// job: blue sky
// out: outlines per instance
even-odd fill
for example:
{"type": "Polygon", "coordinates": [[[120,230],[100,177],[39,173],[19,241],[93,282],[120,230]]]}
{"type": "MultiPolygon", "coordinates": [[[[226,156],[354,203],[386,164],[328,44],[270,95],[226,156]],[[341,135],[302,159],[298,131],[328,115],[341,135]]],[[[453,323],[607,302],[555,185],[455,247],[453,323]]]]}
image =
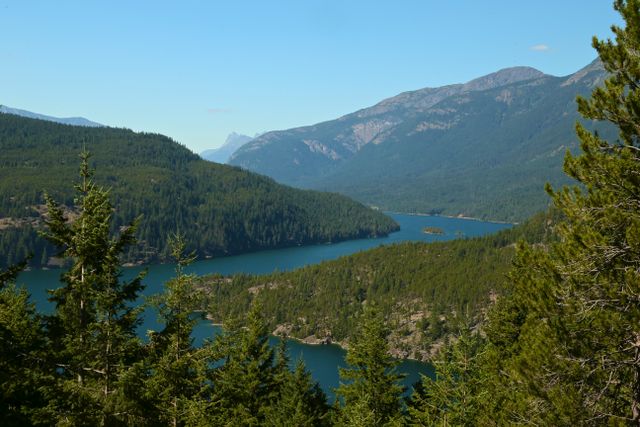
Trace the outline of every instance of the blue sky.
{"type": "Polygon", "coordinates": [[[609,37],[611,24],[621,22],[608,0],[504,1],[493,0],[423,1],[298,0],[212,1],[68,1],[0,0],[0,104],[56,116],[82,116],[108,125],[166,134],[197,152],[220,145],[231,131],[248,134],[305,125],[335,118],[404,91],[461,82],[510,66],[527,65],[553,75],[568,75],[589,63],[596,55],[590,45],[592,36],[609,37]]]}

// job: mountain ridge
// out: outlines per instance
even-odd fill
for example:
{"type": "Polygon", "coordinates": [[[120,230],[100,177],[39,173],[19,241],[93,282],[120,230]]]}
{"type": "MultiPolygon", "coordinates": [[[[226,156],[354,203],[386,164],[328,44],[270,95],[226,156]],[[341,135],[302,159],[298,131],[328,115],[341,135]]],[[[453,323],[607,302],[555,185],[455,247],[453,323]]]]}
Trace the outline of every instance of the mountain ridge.
{"type": "Polygon", "coordinates": [[[83,117],[74,117],[62,118],[36,113],[22,109],[12,108],[5,105],[0,105],[0,113],[13,114],[23,117],[48,121],[67,125],[91,127],[104,127],[104,125],[87,119],[83,117]]]}
{"type": "MultiPolygon", "coordinates": [[[[405,92],[337,119],[309,126],[268,133],[245,145],[234,154],[228,163],[270,176],[280,182],[299,187],[338,191],[364,203],[386,210],[468,216],[509,221],[520,221],[546,207],[543,186],[548,179],[555,186],[569,182],[562,172],[562,160],[565,150],[577,147],[573,126],[578,117],[575,105],[575,95],[588,95],[595,85],[602,83],[606,73],[597,59],[571,75],[561,77],[551,76],[529,67],[512,67],[460,84],[405,92]],[[482,201],[480,193],[489,196],[482,201]]],[[[608,136],[608,127],[588,122],[587,126],[600,126],[608,136]]]]}

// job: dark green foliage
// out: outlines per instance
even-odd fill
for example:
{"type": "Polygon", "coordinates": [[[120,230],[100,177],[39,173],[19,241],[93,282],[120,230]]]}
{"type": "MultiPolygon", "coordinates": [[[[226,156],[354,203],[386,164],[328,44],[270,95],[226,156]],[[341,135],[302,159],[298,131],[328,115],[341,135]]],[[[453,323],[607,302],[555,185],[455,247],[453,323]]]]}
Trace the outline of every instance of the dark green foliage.
{"type": "Polygon", "coordinates": [[[435,379],[423,376],[421,383],[415,388],[410,400],[408,409],[411,425],[422,426],[474,426],[487,424],[479,422],[479,415],[484,401],[491,399],[482,367],[481,352],[485,346],[479,334],[470,331],[468,327],[463,327],[460,334],[455,337],[453,343],[443,348],[433,363],[435,367],[435,379]]]}
{"type": "Polygon", "coordinates": [[[276,373],[275,378],[279,389],[277,401],[266,408],[264,425],[279,427],[285,427],[293,425],[302,427],[319,426],[330,426],[329,411],[325,395],[306,369],[303,360],[298,360],[292,373],[289,368],[289,362],[286,352],[286,345],[284,339],[278,349],[276,364],[276,373]]]}
{"type": "Polygon", "coordinates": [[[0,289],[4,288],[8,283],[15,281],[19,273],[24,270],[28,262],[27,258],[21,262],[17,264],[13,265],[9,265],[6,270],[0,271],[0,289]]]}
{"type": "Polygon", "coordinates": [[[549,227],[555,220],[555,214],[545,215],[540,214],[527,223],[491,236],[437,243],[406,243],[378,248],[289,272],[258,276],[239,275],[232,277],[231,283],[217,276],[201,279],[199,286],[209,295],[208,312],[221,321],[228,315],[237,316],[247,310],[254,294],[258,294],[262,305],[269,316],[267,320],[271,332],[280,324],[292,324],[291,335],[302,339],[310,335],[328,336],[337,341],[350,340],[356,328],[358,315],[364,301],[375,302],[387,318],[391,319],[391,329],[398,330],[398,321],[419,312],[432,313],[417,324],[427,339],[415,346],[429,345],[447,333],[447,326],[456,313],[467,313],[472,317],[478,317],[489,303],[492,292],[502,292],[504,275],[508,272],[514,252],[513,245],[519,238],[532,242],[545,241],[549,227]]]}
{"type": "Polygon", "coordinates": [[[626,28],[614,27],[615,41],[594,40],[593,44],[610,76],[602,87],[594,90],[590,99],[578,99],[579,110],[586,118],[611,122],[619,131],[619,141],[608,142],[578,124],[576,128],[582,150],[581,155],[566,154],[565,171],[581,185],[556,191],[547,187],[555,206],[562,212],[564,219],[556,228],[558,239],[545,246],[520,245],[510,279],[513,289],[510,296],[492,310],[486,330],[488,339],[486,371],[492,380],[488,388],[496,391],[494,404],[486,410],[485,419],[493,418],[498,423],[526,423],[542,425],[638,425],[640,420],[640,224],[640,59],[637,53],[640,48],[640,2],[617,0],[614,4],[626,23],[626,28]]]}
{"type": "Polygon", "coordinates": [[[298,363],[294,372],[290,371],[284,343],[280,346],[277,356],[268,342],[268,332],[265,325],[260,304],[255,302],[251,307],[243,323],[247,326],[242,328],[238,321],[229,321],[223,335],[216,338],[212,345],[212,352],[217,368],[212,371],[211,382],[213,389],[211,409],[207,413],[210,425],[249,426],[265,425],[270,426],[320,426],[329,425],[328,408],[325,395],[306,370],[302,362],[298,363]]]}
{"type": "Polygon", "coordinates": [[[137,133],[124,129],[75,127],[20,117],[8,114],[0,114],[0,245],[0,264],[10,265],[23,259],[31,252],[35,253],[31,263],[34,267],[56,255],[55,248],[38,238],[34,230],[41,227],[45,191],[60,202],[66,214],[73,205],[74,196],[68,185],[74,178],[77,154],[85,145],[93,154],[93,166],[97,168],[96,182],[110,189],[115,209],[111,226],[114,232],[126,225],[130,219],[142,215],[136,234],[139,244],[126,248],[126,261],[153,261],[170,259],[166,237],[180,229],[199,257],[234,254],[262,249],[341,240],[387,234],[398,227],[391,219],[337,194],[302,191],[276,184],[273,180],[231,167],[207,162],[167,137],[155,134],[137,133]]]}
{"type": "Polygon", "coordinates": [[[223,336],[216,339],[214,352],[221,365],[214,373],[216,409],[221,420],[226,420],[233,425],[258,425],[263,422],[266,410],[269,405],[277,396],[276,369],[274,365],[274,353],[268,342],[268,332],[262,318],[261,310],[259,304],[254,304],[247,315],[246,328],[235,327],[223,336]]]}
{"type": "Polygon", "coordinates": [[[55,313],[48,322],[56,365],[62,368],[47,408],[52,419],[64,424],[86,425],[123,423],[133,411],[121,394],[120,379],[140,352],[140,344],[135,330],[140,322],[140,309],[132,306],[142,288],[141,275],[128,282],[120,281],[120,256],[126,247],[134,242],[135,223],[128,224],[116,238],[110,234],[112,211],[108,193],[94,184],[88,162],[89,154],[82,152],[81,181],[76,187],[77,195],[75,201],[79,215],[69,224],[62,208],[47,196],[48,219],[46,223],[48,231],[43,235],[61,250],[62,255],[72,261],[72,267],[62,275],[63,286],[53,291],[52,300],[57,304],[55,313]]]}
{"type": "Polygon", "coordinates": [[[364,309],[358,327],[350,343],[346,358],[348,368],[340,369],[341,384],[336,391],[337,396],[343,403],[337,418],[337,425],[351,426],[361,424],[364,419],[368,420],[366,426],[383,426],[401,423],[402,414],[402,395],[404,390],[400,383],[403,377],[394,370],[399,362],[390,356],[387,341],[388,330],[380,312],[375,308],[368,306],[364,309]]]}
{"type": "Polygon", "coordinates": [[[157,310],[164,327],[159,333],[150,332],[150,341],[147,346],[148,358],[142,362],[148,373],[143,387],[147,404],[153,408],[145,414],[148,418],[172,426],[186,425],[200,418],[200,414],[205,413],[209,405],[208,396],[207,376],[211,369],[209,360],[211,356],[210,347],[194,348],[191,334],[195,325],[203,317],[194,315],[193,309],[197,304],[192,283],[195,276],[184,274],[184,268],[194,260],[194,255],[185,253],[185,243],[182,236],[178,235],[169,239],[172,256],[176,263],[176,277],[165,284],[165,292],[153,298],[152,304],[157,310]]]}
{"type": "Polygon", "coordinates": [[[50,381],[46,375],[46,366],[50,364],[45,351],[46,341],[41,318],[36,314],[33,304],[28,301],[29,295],[24,289],[17,289],[14,284],[9,284],[24,267],[23,264],[10,267],[8,270],[0,272],[2,279],[0,289],[0,424],[4,426],[21,426],[30,424],[30,418],[45,405],[45,397],[40,389],[50,381]]]}

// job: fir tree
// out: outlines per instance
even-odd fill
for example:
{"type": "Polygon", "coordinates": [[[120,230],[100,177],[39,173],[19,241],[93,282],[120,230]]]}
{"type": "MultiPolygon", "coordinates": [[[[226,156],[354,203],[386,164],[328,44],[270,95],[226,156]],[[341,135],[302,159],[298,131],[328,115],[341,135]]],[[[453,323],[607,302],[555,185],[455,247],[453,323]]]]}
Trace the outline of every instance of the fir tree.
{"type": "Polygon", "coordinates": [[[48,212],[47,231],[44,236],[61,250],[60,255],[72,260],[72,267],[61,276],[64,286],[54,291],[51,299],[57,304],[55,314],[48,320],[59,369],[59,388],[51,392],[50,410],[52,417],[62,424],[85,425],[111,425],[123,422],[133,415],[134,409],[128,406],[129,402],[120,392],[124,389],[118,385],[121,377],[138,357],[140,346],[135,330],[140,321],[140,308],[132,306],[143,287],[140,274],[131,281],[120,281],[120,255],[126,247],[134,243],[135,222],[121,228],[120,234],[114,238],[110,232],[113,209],[109,200],[109,192],[94,185],[89,165],[89,153],[81,153],[80,183],[76,186],[75,211],[68,219],[62,207],[46,195],[48,212]]]}
{"type": "Polygon", "coordinates": [[[346,358],[348,368],[340,369],[340,376],[342,381],[335,393],[344,401],[337,423],[344,425],[352,425],[357,424],[354,417],[373,426],[381,426],[399,422],[401,417],[403,388],[399,383],[403,376],[394,371],[398,362],[390,356],[387,340],[388,332],[381,314],[378,310],[367,306],[362,314],[357,332],[349,346],[346,358]]]}
{"type": "Polygon", "coordinates": [[[277,367],[274,363],[274,350],[269,346],[267,325],[262,317],[260,304],[255,301],[247,315],[246,327],[240,327],[237,323],[229,325],[229,330],[217,338],[214,344],[216,357],[220,366],[215,370],[213,378],[215,409],[213,415],[217,416],[221,425],[239,425],[248,426],[261,424],[269,407],[278,397],[277,367]]]}
{"type": "Polygon", "coordinates": [[[174,426],[196,424],[194,417],[199,418],[199,412],[206,412],[207,403],[201,393],[206,386],[206,376],[208,372],[208,347],[194,348],[191,335],[194,327],[203,317],[195,315],[193,311],[197,305],[197,295],[193,290],[195,276],[184,273],[184,268],[195,260],[194,254],[185,254],[186,243],[180,234],[169,239],[172,256],[176,262],[176,277],[165,284],[165,293],[155,298],[154,304],[164,325],[163,330],[157,333],[151,333],[149,347],[151,358],[149,369],[151,373],[144,386],[147,399],[152,402],[158,423],[174,426]]]}
{"type": "Polygon", "coordinates": [[[329,425],[329,408],[326,401],[326,397],[317,382],[312,379],[311,375],[306,369],[303,361],[299,359],[292,373],[289,368],[289,359],[286,353],[286,345],[283,338],[278,349],[275,367],[275,378],[278,390],[276,399],[267,407],[264,424],[276,427],[284,427],[293,425],[302,427],[321,426],[329,425]]]}
{"type": "Polygon", "coordinates": [[[455,340],[441,349],[437,358],[434,362],[435,370],[435,379],[423,375],[421,383],[417,385],[411,397],[409,408],[411,424],[419,426],[445,426],[449,425],[464,426],[479,425],[477,418],[487,393],[484,375],[481,369],[481,359],[484,346],[482,338],[476,333],[471,332],[469,327],[463,327],[455,340]]]}
{"type": "Polygon", "coordinates": [[[27,292],[18,288],[12,283],[20,272],[26,265],[26,261],[0,272],[0,424],[4,426],[20,426],[32,424],[38,412],[46,403],[40,388],[48,383],[46,368],[49,366],[46,341],[41,318],[37,314],[27,292]]]}
{"type": "Polygon", "coordinates": [[[640,424],[640,260],[640,55],[640,0],[616,0],[614,6],[625,21],[626,27],[612,26],[615,40],[600,41],[594,37],[593,45],[610,76],[601,87],[595,88],[590,99],[578,99],[579,112],[587,119],[612,122],[619,130],[620,140],[609,143],[577,123],[577,134],[581,142],[582,153],[576,157],[567,152],[564,170],[582,185],[557,191],[548,188],[555,205],[566,218],[556,229],[560,241],[547,247],[520,247],[513,274],[514,297],[521,305],[502,312],[510,327],[495,327],[489,338],[501,354],[508,357],[502,365],[508,377],[506,384],[521,398],[512,401],[513,421],[523,420],[551,425],[588,424],[640,424]],[[505,342],[503,338],[511,334],[516,338],[516,345],[505,342]]]}

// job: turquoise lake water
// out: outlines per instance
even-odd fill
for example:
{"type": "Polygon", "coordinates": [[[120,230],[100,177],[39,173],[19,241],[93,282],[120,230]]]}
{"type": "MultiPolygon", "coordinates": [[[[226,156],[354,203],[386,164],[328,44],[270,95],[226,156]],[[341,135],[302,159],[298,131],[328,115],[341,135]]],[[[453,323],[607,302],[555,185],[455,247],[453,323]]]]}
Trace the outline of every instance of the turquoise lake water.
{"type": "MultiPolygon", "coordinates": [[[[235,256],[199,261],[190,266],[186,271],[200,275],[215,273],[226,275],[237,273],[257,274],[291,270],[303,266],[337,258],[374,247],[407,241],[434,241],[449,240],[459,237],[474,237],[493,233],[512,226],[507,224],[446,217],[397,214],[390,214],[401,226],[401,230],[383,238],[362,239],[330,244],[296,247],[265,251],[235,256]],[[444,234],[438,235],[426,234],[422,231],[424,227],[437,227],[443,230],[444,234]]],[[[345,353],[338,345],[311,346],[288,339],[287,346],[292,363],[302,358],[315,379],[329,395],[333,396],[332,389],[339,385],[338,367],[345,367],[344,357],[345,353]]],[[[50,312],[52,308],[47,291],[58,286],[60,270],[35,270],[22,273],[18,279],[18,283],[24,285],[29,290],[38,309],[44,312],[50,312]]],[[[174,275],[174,265],[170,264],[146,266],[147,274],[144,280],[146,287],[143,295],[148,296],[162,291],[163,283],[174,275]]],[[[428,364],[412,361],[402,361],[397,370],[407,375],[404,382],[407,387],[419,380],[421,374],[431,374],[431,368],[428,364]]],[[[216,334],[216,327],[203,321],[194,331],[194,338],[197,343],[216,334]]],[[[144,322],[140,329],[141,336],[145,336],[145,331],[160,328],[152,311],[146,311],[144,318],[144,322]]],[[[124,269],[123,277],[131,277],[144,268],[137,267],[124,269]]],[[[279,339],[272,337],[271,341],[274,345],[279,339]]]]}

